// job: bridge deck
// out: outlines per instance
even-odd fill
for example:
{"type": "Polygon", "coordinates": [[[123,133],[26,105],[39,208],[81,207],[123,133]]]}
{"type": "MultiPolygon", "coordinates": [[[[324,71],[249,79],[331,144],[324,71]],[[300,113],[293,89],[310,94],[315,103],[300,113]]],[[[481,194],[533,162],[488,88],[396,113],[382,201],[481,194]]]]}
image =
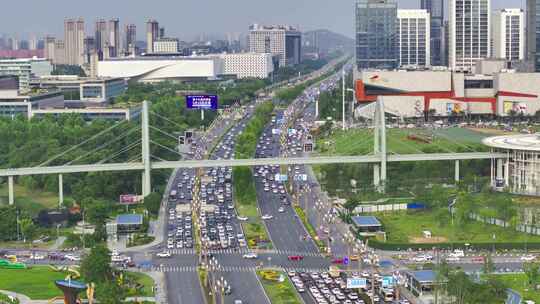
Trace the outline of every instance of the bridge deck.
{"type": "MultiPolygon", "coordinates": [[[[360,163],[380,163],[382,158],[378,155],[362,155],[360,156],[326,156],[291,158],[272,158],[250,159],[218,160],[204,160],[170,161],[152,162],[151,167],[153,169],[192,168],[229,166],[233,167],[242,166],[277,165],[287,165],[304,164],[308,165],[319,164],[360,163]]],[[[32,175],[57,174],[79,173],[86,172],[103,172],[137,170],[144,170],[144,163],[114,163],[110,164],[81,165],[38,167],[0,169],[0,177],[32,175]]],[[[506,155],[501,153],[479,152],[475,153],[453,153],[431,154],[421,154],[387,155],[387,162],[441,161],[464,160],[474,160],[500,158],[506,158],[506,155]]]]}

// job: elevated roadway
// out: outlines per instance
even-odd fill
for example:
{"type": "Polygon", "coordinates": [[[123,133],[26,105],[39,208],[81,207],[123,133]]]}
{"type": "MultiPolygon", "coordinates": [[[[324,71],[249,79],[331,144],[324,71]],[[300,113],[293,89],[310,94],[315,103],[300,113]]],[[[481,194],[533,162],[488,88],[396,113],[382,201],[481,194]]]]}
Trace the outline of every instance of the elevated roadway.
{"type": "MultiPolygon", "coordinates": [[[[157,161],[151,163],[151,169],[197,168],[221,167],[228,166],[234,167],[245,166],[278,165],[291,165],[302,164],[306,165],[325,164],[352,163],[380,163],[382,158],[378,155],[361,155],[359,156],[326,156],[283,158],[238,159],[204,160],[168,161],[157,161]]],[[[109,164],[81,165],[16,168],[0,169],[0,177],[35,175],[81,173],[86,172],[101,172],[124,171],[144,170],[144,163],[113,163],[109,164]]],[[[472,153],[450,153],[428,154],[413,154],[387,155],[387,162],[442,161],[476,160],[487,159],[507,158],[507,155],[502,153],[480,152],[474,152],[472,153]]]]}

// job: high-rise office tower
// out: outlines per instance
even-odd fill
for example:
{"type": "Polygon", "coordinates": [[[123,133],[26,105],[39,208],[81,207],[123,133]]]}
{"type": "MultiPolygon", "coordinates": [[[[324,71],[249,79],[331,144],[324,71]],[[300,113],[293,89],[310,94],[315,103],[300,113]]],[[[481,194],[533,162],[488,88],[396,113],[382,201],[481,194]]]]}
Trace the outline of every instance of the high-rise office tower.
{"type": "Polygon", "coordinates": [[[398,21],[398,61],[400,66],[416,66],[421,67],[430,66],[430,15],[427,10],[400,9],[397,13],[398,21]]]}
{"type": "Polygon", "coordinates": [[[46,36],[45,38],[44,57],[49,60],[54,64],[56,64],[56,62],[54,62],[55,58],[55,44],[56,40],[55,37],[50,36],[46,36]]]}
{"type": "Polygon", "coordinates": [[[38,40],[36,36],[34,35],[32,35],[29,41],[29,48],[30,50],[34,50],[38,49],[38,40]]]}
{"type": "Polygon", "coordinates": [[[527,57],[528,61],[532,63],[535,71],[540,72],[540,0],[527,0],[527,9],[526,7],[527,15],[527,57]]]}
{"type": "Polygon", "coordinates": [[[302,47],[301,38],[301,32],[297,29],[291,26],[284,25],[282,26],[264,26],[256,24],[250,26],[249,37],[249,48],[250,52],[259,53],[271,53],[278,56],[279,60],[279,66],[295,65],[301,62],[302,47]]]}
{"type": "Polygon", "coordinates": [[[493,40],[493,57],[498,58],[504,58],[512,62],[520,61],[525,59],[525,48],[526,44],[525,37],[525,14],[523,10],[518,8],[513,9],[506,9],[496,10],[493,14],[492,38],[493,40]]]}
{"type": "Polygon", "coordinates": [[[84,20],[81,18],[77,19],[70,19],[66,20],[64,26],[65,48],[65,59],[67,64],[74,65],[82,65],[84,62],[84,41],[85,35],[84,20]]]}
{"type": "Polygon", "coordinates": [[[444,65],[443,55],[444,56],[443,40],[444,13],[444,0],[421,0],[421,9],[427,10],[430,15],[431,20],[430,23],[430,46],[431,64],[435,66],[439,66],[444,65]]]}
{"type": "Polygon", "coordinates": [[[109,48],[110,52],[109,57],[113,57],[111,58],[118,57],[120,50],[120,39],[119,20],[120,19],[117,18],[109,20],[108,24],[109,42],[109,48]]]}
{"type": "Polygon", "coordinates": [[[96,51],[100,60],[103,58],[103,50],[108,46],[109,42],[108,43],[109,37],[107,31],[107,23],[105,20],[101,19],[96,21],[95,26],[95,37],[94,35],[95,41],[94,40],[96,51]]]}
{"type": "Polygon", "coordinates": [[[154,41],[158,40],[159,34],[159,23],[155,20],[152,19],[147,21],[146,27],[146,31],[147,53],[153,53],[153,49],[154,41]]]}
{"type": "Polygon", "coordinates": [[[90,63],[90,59],[92,55],[96,54],[96,49],[95,38],[93,37],[86,37],[84,40],[84,62],[85,64],[89,64],[90,63]]]}
{"type": "Polygon", "coordinates": [[[356,5],[356,63],[358,69],[377,68],[385,68],[392,69],[397,67],[397,30],[396,26],[397,22],[397,4],[396,0],[357,0],[356,5]]]}
{"type": "Polygon", "coordinates": [[[491,0],[450,0],[449,11],[449,63],[451,68],[458,71],[471,72],[477,61],[491,56],[491,0]]]}
{"type": "Polygon", "coordinates": [[[125,50],[124,53],[127,54],[134,55],[134,52],[136,40],[136,25],[134,24],[129,24],[125,26],[125,42],[124,46],[125,50]]]}

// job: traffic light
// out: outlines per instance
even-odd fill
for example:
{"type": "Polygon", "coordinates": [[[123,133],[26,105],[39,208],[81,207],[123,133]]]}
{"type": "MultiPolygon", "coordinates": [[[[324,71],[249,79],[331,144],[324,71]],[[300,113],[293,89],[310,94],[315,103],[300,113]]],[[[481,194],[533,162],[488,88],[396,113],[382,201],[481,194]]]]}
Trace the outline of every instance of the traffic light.
{"type": "Polygon", "coordinates": [[[185,143],[185,137],[183,136],[179,136],[178,141],[179,139],[179,145],[184,145],[185,143]]]}
{"type": "Polygon", "coordinates": [[[305,143],[304,146],[304,152],[312,152],[313,150],[313,144],[311,143],[305,143]]]}

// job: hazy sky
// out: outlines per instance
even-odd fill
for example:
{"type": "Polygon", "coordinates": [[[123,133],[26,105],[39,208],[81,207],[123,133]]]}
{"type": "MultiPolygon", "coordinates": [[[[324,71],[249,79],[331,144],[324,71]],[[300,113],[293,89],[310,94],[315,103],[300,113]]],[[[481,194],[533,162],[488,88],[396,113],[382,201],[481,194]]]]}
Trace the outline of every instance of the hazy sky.
{"type": "MultiPolygon", "coordinates": [[[[4,10],[0,19],[0,33],[15,34],[25,37],[32,33],[63,36],[63,19],[67,17],[85,17],[87,33],[93,32],[95,18],[119,17],[122,26],[127,23],[135,23],[138,28],[138,38],[143,39],[145,21],[149,18],[157,19],[166,29],[167,35],[184,39],[190,39],[204,33],[245,32],[250,23],[268,24],[272,23],[298,25],[303,30],[326,28],[353,37],[354,8],[354,0],[16,0],[4,2],[4,10]]],[[[492,0],[493,7],[524,7],[525,0],[492,0]]],[[[418,8],[420,0],[397,0],[401,8],[418,8]]]]}

